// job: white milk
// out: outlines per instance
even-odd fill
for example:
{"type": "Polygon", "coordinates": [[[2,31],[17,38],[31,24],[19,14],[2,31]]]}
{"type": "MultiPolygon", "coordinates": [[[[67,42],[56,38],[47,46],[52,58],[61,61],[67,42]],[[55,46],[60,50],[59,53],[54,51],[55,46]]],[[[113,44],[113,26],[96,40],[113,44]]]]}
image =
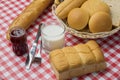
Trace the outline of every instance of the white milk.
{"type": "Polygon", "coordinates": [[[64,28],[57,25],[49,25],[42,28],[42,40],[43,48],[47,50],[48,52],[52,50],[62,48],[64,45],[64,34],[65,36],[64,32],[64,28]]]}

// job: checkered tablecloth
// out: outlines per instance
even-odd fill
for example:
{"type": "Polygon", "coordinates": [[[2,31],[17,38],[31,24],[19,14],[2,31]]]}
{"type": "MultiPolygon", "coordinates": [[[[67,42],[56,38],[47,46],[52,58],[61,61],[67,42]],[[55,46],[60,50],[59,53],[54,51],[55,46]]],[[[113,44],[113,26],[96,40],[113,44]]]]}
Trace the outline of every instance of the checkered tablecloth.
{"type": "MultiPolygon", "coordinates": [[[[16,56],[12,51],[12,46],[10,42],[11,41],[6,40],[6,31],[7,31],[10,24],[32,0],[0,0],[0,80],[2,79],[7,80],[56,80],[55,74],[54,73],[50,65],[49,59],[49,55],[43,51],[42,50],[41,57],[42,55],[42,60],[41,64],[36,63],[32,64],[32,66],[30,70],[28,72],[25,68],[25,65],[26,55],[19,57],[16,56]]],[[[94,39],[97,41],[104,53],[105,58],[107,65],[107,69],[104,71],[91,73],[86,75],[77,77],[72,79],[73,80],[120,80],[120,31],[115,34],[109,37],[101,39],[94,39]]],[[[42,22],[51,22],[54,20],[55,22],[55,18],[52,14],[51,11],[51,7],[49,8],[43,12],[43,13],[30,27],[27,31],[27,39],[29,48],[30,48],[35,38],[36,33],[38,25],[42,22]]],[[[66,46],[70,46],[75,45],[79,43],[84,43],[90,39],[82,39],[74,36],[68,33],[66,33],[66,37],[65,38],[66,42],[66,46]]]]}

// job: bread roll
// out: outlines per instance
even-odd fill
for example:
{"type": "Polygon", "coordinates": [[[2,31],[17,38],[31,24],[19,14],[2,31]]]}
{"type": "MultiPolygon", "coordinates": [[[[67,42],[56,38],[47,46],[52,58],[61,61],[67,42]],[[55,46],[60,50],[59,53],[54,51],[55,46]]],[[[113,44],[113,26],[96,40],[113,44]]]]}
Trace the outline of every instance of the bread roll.
{"type": "Polygon", "coordinates": [[[53,0],[33,0],[33,2],[27,6],[19,16],[13,21],[9,27],[7,34],[7,39],[9,39],[10,35],[9,37],[9,32],[11,28],[16,27],[21,27],[25,29],[26,29],[30,26],[32,22],[36,20],[39,15],[50,5],[50,2],[51,4],[53,0]]]}
{"type": "Polygon", "coordinates": [[[99,32],[103,32],[110,31],[112,28],[112,22],[111,17],[108,13],[104,12],[97,12],[90,18],[89,22],[89,26],[90,32],[95,33],[99,32]]]}
{"type": "Polygon", "coordinates": [[[68,15],[69,12],[74,8],[81,7],[79,6],[83,5],[81,4],[87,0],[64,0],[63,2],[58,5],[55,11],[56,15],[61,19],[65,19],[68,15]]]}
{"type": "Polygon", "coordinates": [[[120,6],[120,0],[101,0],[104,1],[110,8],[112,19],[112,24],[117,27],[120,27],[120,8],[119,10],[120,6]]]}
{"type": "Polygon", "coordinates": [[[64,80],[69,79],[73,77],[79,76],[89,73],[97,71],[104,70],[106,67],[106,65],[104,57],[102,52],[99,46],[95,41],[91,40],[89,41],[85,44],[79,44],[75,46],[71,47],[65,47],[62,49],[57,49],[53,51],[50,52],[50,62],[53,69],[57,78],[57,80],[64,80]]]}
{"type": "Polygon", "coordinates": [[[82,4],[81,8],[82,8],[89,12],[90,16],[91,16],[95,13],[99,11],[101,11],[106,12],[110,14],[110,9],[108,5],[102,1],[100,0],[88,0],[82,4]]]}
{"type": "Polygon", "coordinates": [[[70,27],[77,30],[81,30],[86,27],[87,24],[89,20],[89,13],[83,9],[81,8],[75,8],[71,10],[68,15],[67,21],[70,27]]]}

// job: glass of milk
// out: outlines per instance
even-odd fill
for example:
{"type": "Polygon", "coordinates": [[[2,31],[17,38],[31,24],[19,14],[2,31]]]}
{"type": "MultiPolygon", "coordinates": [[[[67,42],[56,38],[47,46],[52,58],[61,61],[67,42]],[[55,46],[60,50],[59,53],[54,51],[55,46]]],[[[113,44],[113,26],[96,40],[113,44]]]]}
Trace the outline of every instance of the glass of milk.
{"type": "Polygon", "coordinates": [[[62,48],[63,46],[64,48],[65,42],[65,27],[59,24],[55,23],[48,23],[50,24],[46,23],[41,27],[41,32],[42,42],[42,46],[46,53],[47,52],[48,53],[53,50],[62,48]]]}

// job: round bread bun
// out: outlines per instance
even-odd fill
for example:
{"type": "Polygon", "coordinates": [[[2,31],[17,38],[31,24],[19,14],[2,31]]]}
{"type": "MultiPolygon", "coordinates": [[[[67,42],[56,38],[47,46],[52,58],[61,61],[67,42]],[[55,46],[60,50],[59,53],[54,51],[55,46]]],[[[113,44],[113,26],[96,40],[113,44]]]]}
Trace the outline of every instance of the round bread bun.
{"type": "Polygon", "coordinates": [[[82,8],[89,12],[90,16],[94,15],[94,13],[101,11],[106,12],[110,14],[110,9],[108,5],[104,2],[100,0],[88,0],[82,4],[81,8],[82,8]]]}
{"type": "Polygon", "coordinates": [[[98,12],[96,13],[90,18],[89,23],[89,28],[90,32],[94,33],[101,32],[110,31],[112,28],[112,21],[111,17],[108,13],[104,12],[98,12]]]}
{"type": "Polygon", "coordinates": [[[68,15],[67,21],[69,26],[74,29],[79,30],[83,30],[81,29],[85,28],[88,23],[89,19],[89,13],[83,9],[79,8],[75,8],[71,10],[68,15]]]}

